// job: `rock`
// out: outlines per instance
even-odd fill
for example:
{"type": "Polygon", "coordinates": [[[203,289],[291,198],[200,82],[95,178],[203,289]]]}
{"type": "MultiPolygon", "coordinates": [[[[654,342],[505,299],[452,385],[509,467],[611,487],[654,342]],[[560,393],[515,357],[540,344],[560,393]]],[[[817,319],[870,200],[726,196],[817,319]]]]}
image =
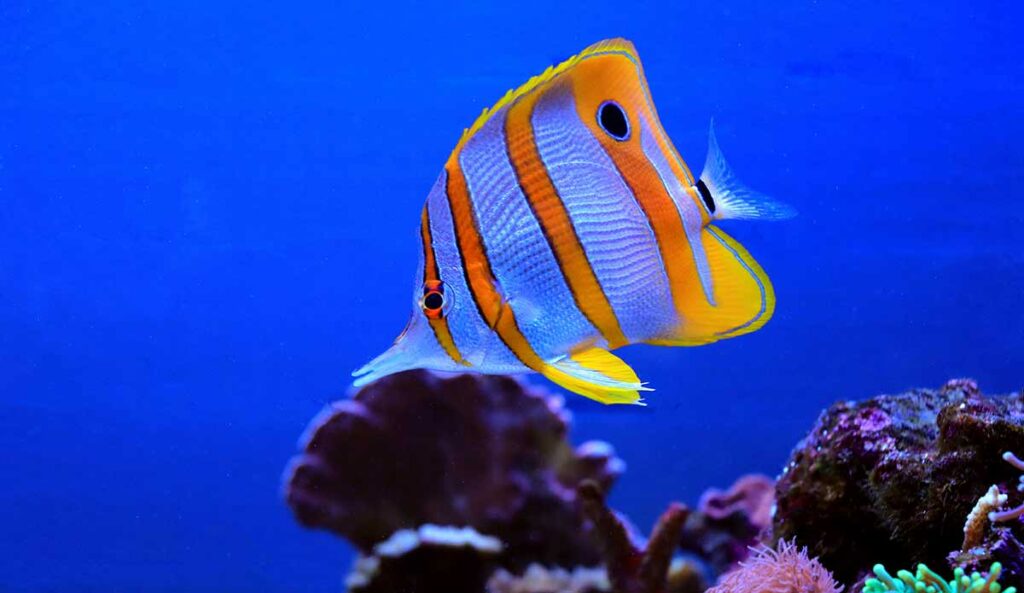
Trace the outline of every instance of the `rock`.
{"type": "Polygon", "coordinates": [[[1024,450],[1024,403],[1020,394],[990,398],[983,395],[972,380],[954,380],[939,390],[914,390],[898,395],[883,395],[860,402],[838,402],[823,413],[809,435],[796,447],[776,487],[777,508],[773,524],[774,538],[805,544],[843,582],[852,583],[877,563],[910,567],[922,562],[934,566],[942,564],[948,553],[961,547],[965,518],[991,484],[1006,483],[1014,479],[1014,469],[1000,459],[1005,450],[1024,450]]]}

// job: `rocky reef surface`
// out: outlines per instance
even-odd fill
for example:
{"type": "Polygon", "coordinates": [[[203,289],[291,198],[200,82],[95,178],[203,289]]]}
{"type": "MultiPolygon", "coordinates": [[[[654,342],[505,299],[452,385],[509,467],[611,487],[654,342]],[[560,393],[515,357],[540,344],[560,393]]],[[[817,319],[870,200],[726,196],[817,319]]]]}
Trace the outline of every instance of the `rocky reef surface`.
{"type": "MultiPolygon", "coordinates": [[[[985,397],[972,380],[952,380],[939,390],[918,389],[895,395],[882,395],[858,402],[840,402],[824,411],[807,437],[796,447],[777,484],[774,538],[784,540],[794,539],[806,547],[843,582],[854,582],[879,562],[902,566],[942,566],[952,551],[962,550],[968,514],[993,484],[1019,503],[1021,494],[1006,485],[1016,481],[1019,470],[1001,460],[1005,451],[1024,451],[1024,400],[1019,393],[1001,397],[985,397]]],[[[968,557],[990,561],[1004,556],[996,551],[1018,546],[1015,540],[1024,534],[1019,524],[1008,523],[1001,533],[1005,541],[997,546],[994,532],[979,539],[989,542],[986,550],[975,549],[956,563],[966,565],[968,557]]],[[[1010,581],[1024,576],[1007,560],[1003,579],[1010,581]]],[[[993,531],[987,520],[984,531],[993,531]]]]}
{"type": "Polygon", "coordinates": [[[1024,470],[1024,463],[1008,452],[1024,452],[1024,402],[1020,394],[986,398],[971,380],[952,380],[939,390],[923,389],[830,406],[794,450],[777,481],[765,475],[742,476],[727,490],[709,489],[693,510],[666,497],[667,509],[646,538],[604,501],[626,467],[610,444],[593,440],[574,447],[569,440],[571,417],[559,397],[507,377],[472,375],[441,376],[425,370],[391,375],[328,407],[311,425],[285,476],[285,497],[300,524],[331,531],[348,540],[360,553],[345,582],[348,591],[479,593],[700,593],[715,585],[715,593],[837,593],[844,584],[848,591],[960,593],[959,582],[973,593],[1013,593],[1024,576],[1024,495],[1014,487],[1024,470]],[[918,568],[890,576],[883,565],[918,568]]]}

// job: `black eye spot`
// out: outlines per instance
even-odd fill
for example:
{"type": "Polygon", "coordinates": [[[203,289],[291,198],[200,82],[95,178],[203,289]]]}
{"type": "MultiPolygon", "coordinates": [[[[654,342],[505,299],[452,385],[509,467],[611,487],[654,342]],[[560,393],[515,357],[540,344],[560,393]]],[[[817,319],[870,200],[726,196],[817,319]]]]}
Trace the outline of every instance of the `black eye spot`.
{"type": "Polygon", "coordinates": [[[716,205],[709,189],[702,179],[697,179],[696,186],[701,197],[708,211],[713,215],[716,211],[716,205]]]}
{"type": "Polygon", "coordinates": [[[628,138],[630,130],[628,119],[622,107],[612,101],[608,101],[600,105],[598,112],[598,122],[604,131],[617,140],[621,141],[628,138]]]}
{"type": "Polygon", "coordinates": [[[423,305],[427,310],[434,311],[440,310],[444,304],[444,299],[442,294],[438,292],[431,292],[424,296],[423,305]]]}

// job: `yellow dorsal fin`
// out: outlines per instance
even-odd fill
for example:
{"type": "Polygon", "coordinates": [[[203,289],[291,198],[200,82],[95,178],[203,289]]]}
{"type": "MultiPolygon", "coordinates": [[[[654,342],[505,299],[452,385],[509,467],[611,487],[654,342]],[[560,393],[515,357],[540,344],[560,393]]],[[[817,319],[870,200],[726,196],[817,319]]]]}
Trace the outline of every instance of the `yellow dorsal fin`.
{"type": "Polygon", "coordinates": [[[465,129],[455,150],[456,153],[462,145],[487,122],[493,113],[510,104],[567,71],[584,59],[598,54],[613,53],[624,53],[639,61],[635,48],[630,41],[620,38],[614,38],[595,43],[579,53],[569,58],[556,66],[550,66],[540,74],[532,77],[525,83],[517,88],[508,90],[503,97],[490,107],[484,109],[471,126],[465,129]]]}
{"type": "Polygon", "coordinates": [[[634,404],[643,405],[639,392],[651,390],[643,385],[633,369],[616,356],[601,348],[591,347],[545,365],[541,373],[550,380],[566,389],[605,404],[634,404]]]}

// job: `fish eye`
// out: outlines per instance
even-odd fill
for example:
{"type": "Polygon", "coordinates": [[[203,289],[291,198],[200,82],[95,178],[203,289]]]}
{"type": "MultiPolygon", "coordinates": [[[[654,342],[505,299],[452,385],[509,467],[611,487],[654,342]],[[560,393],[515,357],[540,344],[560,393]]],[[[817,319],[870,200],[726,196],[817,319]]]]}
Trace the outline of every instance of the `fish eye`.
{"type": "Polygon", "coordinates": [[[597,120],[602,129],[615,140],[622,141],[628,139],[630,130],[629,121],[622,107],[614,101],[606,101],[599,106],[597,116],[597,120]]]}
{"type": "Polygon", "coordinates": [[[444,284],[440,281],[429,281],[424,284],[423,293],[420,304],[426,316],[430,319],[441,319],[447,311],[450,304],[450,299],[445,295],[444,284]]]}

